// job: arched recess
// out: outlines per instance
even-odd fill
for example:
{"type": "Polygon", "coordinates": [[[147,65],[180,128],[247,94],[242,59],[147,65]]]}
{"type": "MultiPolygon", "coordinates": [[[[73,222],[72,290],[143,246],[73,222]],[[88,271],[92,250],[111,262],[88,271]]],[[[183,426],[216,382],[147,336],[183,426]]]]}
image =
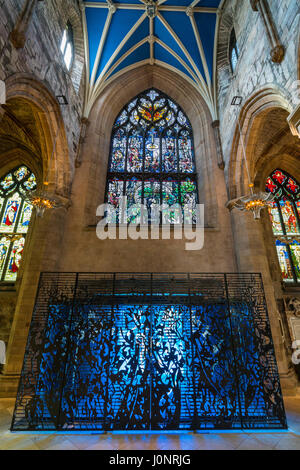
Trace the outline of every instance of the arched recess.
{"type": "Polygon", "coordinates": [[[287,135],[291,142],[293,138],[290,132],[286,119],[291,111],[291,106],[284,94],[283,91],[274,86],[270,85],[256,91],[244,104],[238,116],[241,132],[241,136],[238,124],[236,124],[229,163],[226,169],[226,175],[228,183],[228,188],[229,198],[233,199],[249,192],[248,184],[249,184],[243,153],[243,142],[246,150],[246,156],[251,178],[256,185],[260,184],[257,179],[257,174],[258,168],[263,164],[268,145],[272,149],[272,138],[274,146],[281,135],[287,135]],[[263,141],[259,134],[263,128],[265,136],[263,141]]]}
{"type": "MultiPolygon", "coordinates": [[[[71,183],[71,175],[68,146],[63,121],[58,103],[45,85],[27,74],[14,74],[6,80],[7,94],[7,102],[4,106],[5,112],[2,116],[1,129],[4,124],[6,129],[2,136],[0,131],[0,175],[2,176],[20,163],[26,164],[36,175],[40,184],[47,178],[49,182],[49,190],[57,193],[61,198],[63,204],[68,202],[71,183]],[[49,167],[49,177],[47,177],[49,167]]],[[[26,338],[26,333],[30,323],[38,280],[41,271],[50,270],[56,270],[64,232],[65,208],[54,211],[50,211],[42,218],[33,217],[26,244],[23,259],[16,284],[9,290],[5,285],[1,286],[0,310],[3,311],[3,307],[8,306],[7,313],[9,320],[6,324],[8,345],[7,354],[7,363],[4,371],[4,375],[0,376],[0,395],[11,396],[15,394],[17,383],[16,373],[20,371],[26,338]]]]}
{"type": "Polygon", "coordinates": [[[58,103],[46,86],[28,74],[17,73],[11,76],[6,80],[7,98],[8,109],[10,103],[15,103],[19,109],[26,108],[30,109],[35,122],[35,126],[38,133],[37,139],[39,140],[40,148],[35,150],[35,156],[40,151],[40,161],[35,163],[41,165],[41,173],[45,179],[49,174],[48,179],[52,189],[62,196],[66,197],[69,195],[71,180],[71,172],[68,145],[63,120],[58,103]]]}
{"type": "Polygon", "coordinates": [[[83,209],[84,217],[88,216],[87,225],[94,225],[96,221],[96,207],[104,202],[107,169],[112,127],[117,116],[124,106],[140,93],[152,87],[157,89],[169,96],[182,108],[191,122],[194,133],[195,157],[198,176],[199,202],[205,204],[206,220],[206,225],[212,227],[217,226],[217,197],[218,193],[216,175],[220,172],[219,177],[224,182],[223,172],[218,169],[217,162],[215,139],[212,127],[212,117],[204,100],[194,87],[176,73],[159,66],[146,65],[134,69],[118,78],[104,90],[94,105],[88,118],[90,122],[82,151],[83,155],[83,164],[89,165],[89,173],[86,182],[87,186],[85,207],[83,209]],[[90,188],[97,188],[97,192],[91,190],[90,188]]]}
{"type": "MultiPolygon", "coordinates": [[[[283,90],[271,85],[257,90],[244,104],[238,116],[242,137],[237,123],[233,140],[230,159],[226,172],[228,186],[229,200],[250,193],[249,182],[244,160],[242,138],[244,143],[251,181],[254,185],[254,190],[264,190],[267,178],[271,171],[279,167],[295,176],[299,175],[299,164],[300,150],[299,139],[292,136],[287,120],[288,115],[291,111],[291,106],[283,90]]],[[[241,271],[262,273],[276,351],[283,386],[285,390],[294,389],[296,383],[290,363],[290,355],[287,349],[287,342],[283,341],[282,331],[285,315],[280,306],[283,302],[283,292],[281,288],[281,275],[268,212],[262,211],[261,222],[254,221],[252,214],[242,213],[235,208],[232,212],[232,227],[238,265],[241,271]]]]}

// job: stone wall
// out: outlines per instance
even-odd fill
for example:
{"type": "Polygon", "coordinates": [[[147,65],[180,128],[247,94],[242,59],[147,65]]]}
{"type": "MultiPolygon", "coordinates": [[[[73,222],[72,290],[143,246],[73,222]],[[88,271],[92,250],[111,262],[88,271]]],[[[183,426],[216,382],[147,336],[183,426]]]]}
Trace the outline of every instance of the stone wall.
{"type": "Polygon", "coordinates": [[[83,70],[84,58],[83,37],[79,4],[77,0],[49,0],[37,3],[28,31],[25,46],[21,49],[15,49],[9,39],[9,35],[13,29],[19,14],[24,4],[24,0],[0,0],[0,79],[5,80],[17,73],[26,73],[42,83],[47,87],[54,97],[58,95],[65,95],[68,101],[68,106],[60,106],[68,141],[69,155],[65,157],[71,159],[71,170],[74,166],[80,131],[80,121],[82,113],[84,90],[84,77],[83,70]],[[70,20],[74,29],[75,53],[75,58],[72,68],[69,73],[64,63],[60,48],[63,31],[68,20],[70,20]]]}
{"type": "Polygon", "coordinates": [[[280,65],[271,61],[270,52],[271,48],[260,14],[252,10],[249,0],[227,0],[222,13],[218,47],[218,103],[220,122],[220,128],[224,154],[227,170],[231,154],[232,140],[235,130],[236,121],[234,117],[235,109],[231,107],[232,96],[241,95],[246,100],[257,90],[271,84],[276,86],[281,94],[292,104],[293,100],[293,84],[298,78],[298,51],[300,24],[300,5],[299,0],[268,0],[269,6],[281,40],[286,50],[284,60],[280,65]],[[240,54],[237,66],[233,75],[230,69],[228,49],[228,43],[232,26],[235,28],[240,54]]]}

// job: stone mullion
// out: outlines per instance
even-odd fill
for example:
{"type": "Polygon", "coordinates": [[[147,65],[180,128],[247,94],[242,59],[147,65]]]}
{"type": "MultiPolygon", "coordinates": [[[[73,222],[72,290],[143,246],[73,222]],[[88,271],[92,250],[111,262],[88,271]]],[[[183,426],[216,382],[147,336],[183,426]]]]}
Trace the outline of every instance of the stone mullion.
{"type": "Polygon", "coordinates": [[[250,0],[251,5],[253,10],[259,12],[261,16],[271,47],[271,58],[274,63],[281,63],[284,57],[285,51],[284,46],[281,44],[279,36],[271,14],[267,0],[250,0]]]}
{"type": "Polygon", "coordinates": [[[26,37],[27,31],[31,22],[34,10],[38,1],[44,1],[42,0],[25,0],[23,8],[18,18],[14,28],[10,35],[10,39],[12,43],[16,49],[20,49],[24,47],[27,38],[26,37]]]}

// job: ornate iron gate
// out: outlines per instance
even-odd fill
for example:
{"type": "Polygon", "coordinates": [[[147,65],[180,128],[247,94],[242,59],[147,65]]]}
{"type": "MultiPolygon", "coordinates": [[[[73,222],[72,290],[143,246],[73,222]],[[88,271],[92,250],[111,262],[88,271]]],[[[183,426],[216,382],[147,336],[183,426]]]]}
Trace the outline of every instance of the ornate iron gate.
{"type": "Polygon", "coordinates": [[[263,429],[286,428],[286,420],[261,278],[258,274],[128,274],[42,273],[30,330],[11,430],[169,430],[214,429],[263,429]]]}

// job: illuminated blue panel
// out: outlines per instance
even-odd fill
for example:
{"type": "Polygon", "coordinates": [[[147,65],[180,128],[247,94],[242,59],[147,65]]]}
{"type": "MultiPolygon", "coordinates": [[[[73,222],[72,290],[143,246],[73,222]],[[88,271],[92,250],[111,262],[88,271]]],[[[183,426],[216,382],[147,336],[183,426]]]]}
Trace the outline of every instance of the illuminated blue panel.
{"type": "Polygon", "coordinates": [[[108,13],[108,9],[96,8],[86,8],[86,14],[88,34],[89,49],[90,63],[90,75],[91,75],[97,52],[100,40],[105,23],[108,13]]]}
{"type": "Polygon", "coordinates": [[[115,74],[121,70],[126,68],[126,67],[146,59],[149,58],[149,52],[150,54],[149,48],[149,44],[145,43],[133,52],[123,61],[119,65],[113,72],[113,74],[115,74]]]}
{"type": "Polygon", "coordinates": [[[214,45],[216,22],[216,15],[212,14],[205,14],[195,13],[194,15],[195,21],[197,25],[199,33],[201,37],[202,44],[204,49],[207,63],[211,78],[212,80],[213,74],[213,67],[214,49],[214,45]]]}
{"type": "MultiPolygon", "coordinates": [[[[129,40],[128,40],[115,59],[112,64],[113,65],[129,50],[138,43],[149,35],[149,23],[148,19],[145,19],[139,27],[133,34],[129,40]]],[[[149,58],[149,53],[148,56],[143,58],[149,58]]]]}
{"type": "MultiPolygon", "coordinates": [[[[166,63],[176,68],[187,75],[188,76],[194,81],[195,81],[193,77],[189,73],[187,69],[178,61],[177,61],[175,57],[171,55],[168,51],[158,44],[156,42],[154,45],[155,57],[156,59],[166,63]]],[[[187,63],[186,60],[185,63],[187,63]]]]}
{"type": "Polygon", "coordinates": [[[117,10],[113,15],[110,27],[103,50],[96,78],[98,77],[105,66],[119,45],[130,30],[142,15],[143,13],[142,11],[134,10],[117,10]]]}
{"type": "MultiPolygon", "coordinates": [[[[162,15],[175,32],[194,61],[196,65],[204,77],[202,62],[198,47],[191,23],[189,18],[185,12],[162,12],[162,15]]],[[[186,60],[185,55],[181,50],[181,57],[186,60]]]]}

